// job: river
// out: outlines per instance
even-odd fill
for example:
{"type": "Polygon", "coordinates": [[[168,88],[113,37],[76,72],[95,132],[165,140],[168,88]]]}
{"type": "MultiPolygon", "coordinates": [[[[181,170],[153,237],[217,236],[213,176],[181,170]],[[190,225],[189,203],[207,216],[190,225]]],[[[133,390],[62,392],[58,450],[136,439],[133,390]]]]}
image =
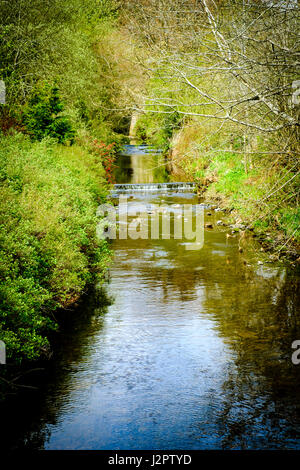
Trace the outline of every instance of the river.
{"type": "MultiPolygon", "coordinates": [[[[87,299],[60,334],[53,361],[44,375],[38,391],[29,392],[2,415],[2,429],[7,429],[2,442],[7,448],[48,449],[289,449],[300,447],[300,406],[299,401],[300,367],[291,363],[292,342],[300,337],[299,306],[299,275],[287,264],[270,262],[269,255],[261,252],[251,235],[231,234],[230,230],[220,224],[223,213],[205,207],[205,223],[210,223],[213,228],[205,228],[203,248],[196,250],[186,250],[186,241],[173,239],[126,239],[113,241],[114,260],[105,289],[112,302],[104,306],[97,291],[87,299]]],[[[127,146],[119,161],[116,177],[118,183],[156,183],[170,180],[160,156],[145,147],[127,146]]],[[[129,204],[164,205],[180,209],[183,204],[199,204],[195,193],[187,191],[143,191],[132,194],[129,204]]]]}

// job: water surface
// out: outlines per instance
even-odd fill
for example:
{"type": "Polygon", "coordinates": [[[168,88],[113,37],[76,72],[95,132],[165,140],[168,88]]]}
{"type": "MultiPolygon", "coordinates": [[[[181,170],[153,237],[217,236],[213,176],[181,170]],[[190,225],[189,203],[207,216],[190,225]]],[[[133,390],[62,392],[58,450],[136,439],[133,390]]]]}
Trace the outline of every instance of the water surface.
{"type": "MultiPolygon", "coordinates": [[[[267,449],[300,447],[300,410],[299,403],[300,367],[291,363],[291,342],[300,337],[299,312],[299,275],[282,263],[270,263],[267,255],[261,255],[251,237],[227,237],[228,229],[216,224],[223,213],[205,209],[205,222],[211,222],[214,229],[205,229],[205,245],[201,250],[187,251],[184,240],[116,240],[113,245],[115,256],[106,290],[115,299],[109,307],[102,307],[98,296],[90,297],[59,338],[60,345],[42,390],[19,402],[6,420],[6,446],[38,449],[267,449]]],[[[135,146],[126,148],[126,154],[120,157],[117,183],[151,183],[169,180],[160,156],[135,146]]],[[[144,193],[134,195],[130,203],[164,204],[171,209],[171,204],[199,203],[194,193],[144,193]]]]}

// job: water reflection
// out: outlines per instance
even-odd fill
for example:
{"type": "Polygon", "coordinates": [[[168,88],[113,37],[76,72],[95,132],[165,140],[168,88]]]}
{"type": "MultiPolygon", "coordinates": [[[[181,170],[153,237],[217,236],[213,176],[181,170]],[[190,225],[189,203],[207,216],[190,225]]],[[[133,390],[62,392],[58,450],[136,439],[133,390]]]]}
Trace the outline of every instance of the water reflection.
{"type": "Polygon", "coordinates": [[[76,312],[70,312],[70,318],[66,318],[66,323],[60,334],[55,339],[56,345],[52,362],[45,364],[40,364],[39,367],[44,367],[44,371],[37,374],[30,374],[27,379],[23,379],[22,383],[36,386],[38,390],[25,392],[16,398],[12,396],[6,403],[0,403],[0,412],[2,428],[0,449],[13,451],[23,449],[43,449],[50,436],[49,426],[58,424],[59,414],[78,406],[78,402],[73,402],[71,396],[73,391],[84,387],[88,388],[88,384],[84,379],[77,382],[77,375],[88,368],[88,361],[93,344],[93,337],[103,329],[103,319],[111,300],[103,289],[96,287],[89,295],[83,298],[82,303],[76,312]]]}
{"type": "MultiPolygon", "coordinates": [[[[205,230],[204,248],[198,251],[187,251],[182,243],[175,240],[118,240],[114,241],[115,259],[106,293],[114,297],[114,303],[101,311],[99,299],[85,307],[59,338],[58,355],[41,392],[31,402],[26,399],[27,411],[19,404],[14,413],[15,421],[7,435],[7,446],[54,449],[164,449],[299,448],[300,413],[298,399],[300,368],[291,363],[291,342],[300,338],[299,310],[299,276],[284,265],[268,263],[268,258],[259,258],[252,238],[226,238],[226,228],[216,225],[221,213],[214,212],[209,216],[205,215],[215,228],[205,230]],[[239,252],[239,243],[243,242],[244,252],[239,252]],[[12,431],[18,421],[19,433],[12,431]]],[[[134,161],[131,148],[130,160],[122,159],[124,182],[134,182],[137,170],[143,182],[159,181],[144,171],[141,156],[138,152],[134,161]]],[[[132,204],[159,203],[163,196],[166,205],[198,202],[193,194],[135,195],[132,204]]],[[[156,168],[158,156],[147,156],[147,170],[156,168]]]]}
{"type": "Polygon", "coordinates": [[[165,161],[160,153],[149,153],[146,146],[139,146],[127,145],[125,148],[125,153],[119,156],[117,162],[117,167],[115,171],[115,178],[117,183],[142,183],[165,182],[169,181],[169,176],[165,168],[165,161]]]}

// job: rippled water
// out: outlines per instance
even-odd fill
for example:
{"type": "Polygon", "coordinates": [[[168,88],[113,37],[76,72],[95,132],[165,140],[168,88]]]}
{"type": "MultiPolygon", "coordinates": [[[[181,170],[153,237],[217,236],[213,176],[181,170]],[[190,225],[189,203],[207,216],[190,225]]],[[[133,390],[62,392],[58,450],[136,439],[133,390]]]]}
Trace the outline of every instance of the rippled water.
{"type": "MultiPolygon", "coordinates": [[[[114,242],[115,257],[107,292],[115,298],[111,306],[103,307],[97,295],[91,296],[59,338],[60,345],[51,369],[44,378],[42,390],[24,402],[20,401],[5,419],[7,446],[14,447],[57,449],[263,449],[300,448],[300,410],[299,401],[300,367],[291,363],[291,342],[300,337],[299,312],[299,275],[282,263],[270,263],[268,256],[257,251],[255,243],[250,237],[227,237],[228,229],[216,224],[222,214],[206,208],[205,218],[214,228],[205,230],[205,242],[202,250],[188,251],[181,240],[118,240],[114,242]]],[[[150,183],[168,180],[159,157],[137,147],[129,147],[119,163],[118,182],[150,183]]],[[[198,203],[193,193],[134,194],[131,204],[163,202],[169,208],[171,204],[198,203]]]]}

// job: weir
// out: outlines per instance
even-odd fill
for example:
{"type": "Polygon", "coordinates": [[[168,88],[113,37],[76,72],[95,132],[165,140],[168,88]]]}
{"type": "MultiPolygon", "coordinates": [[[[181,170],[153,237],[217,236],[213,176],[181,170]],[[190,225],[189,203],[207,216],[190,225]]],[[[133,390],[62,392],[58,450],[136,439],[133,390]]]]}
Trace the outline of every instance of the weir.
{"type": "Polygon", "coordinates": [[[193,191],[196,187],[196,183],[192,182],[170,182],[166,183],[151,183],[133,184],[135,183],[127,184],[115,184],[111,192],[112,195],[133,192],[167,192],[171,191],[178,192],[193,191]]]}

